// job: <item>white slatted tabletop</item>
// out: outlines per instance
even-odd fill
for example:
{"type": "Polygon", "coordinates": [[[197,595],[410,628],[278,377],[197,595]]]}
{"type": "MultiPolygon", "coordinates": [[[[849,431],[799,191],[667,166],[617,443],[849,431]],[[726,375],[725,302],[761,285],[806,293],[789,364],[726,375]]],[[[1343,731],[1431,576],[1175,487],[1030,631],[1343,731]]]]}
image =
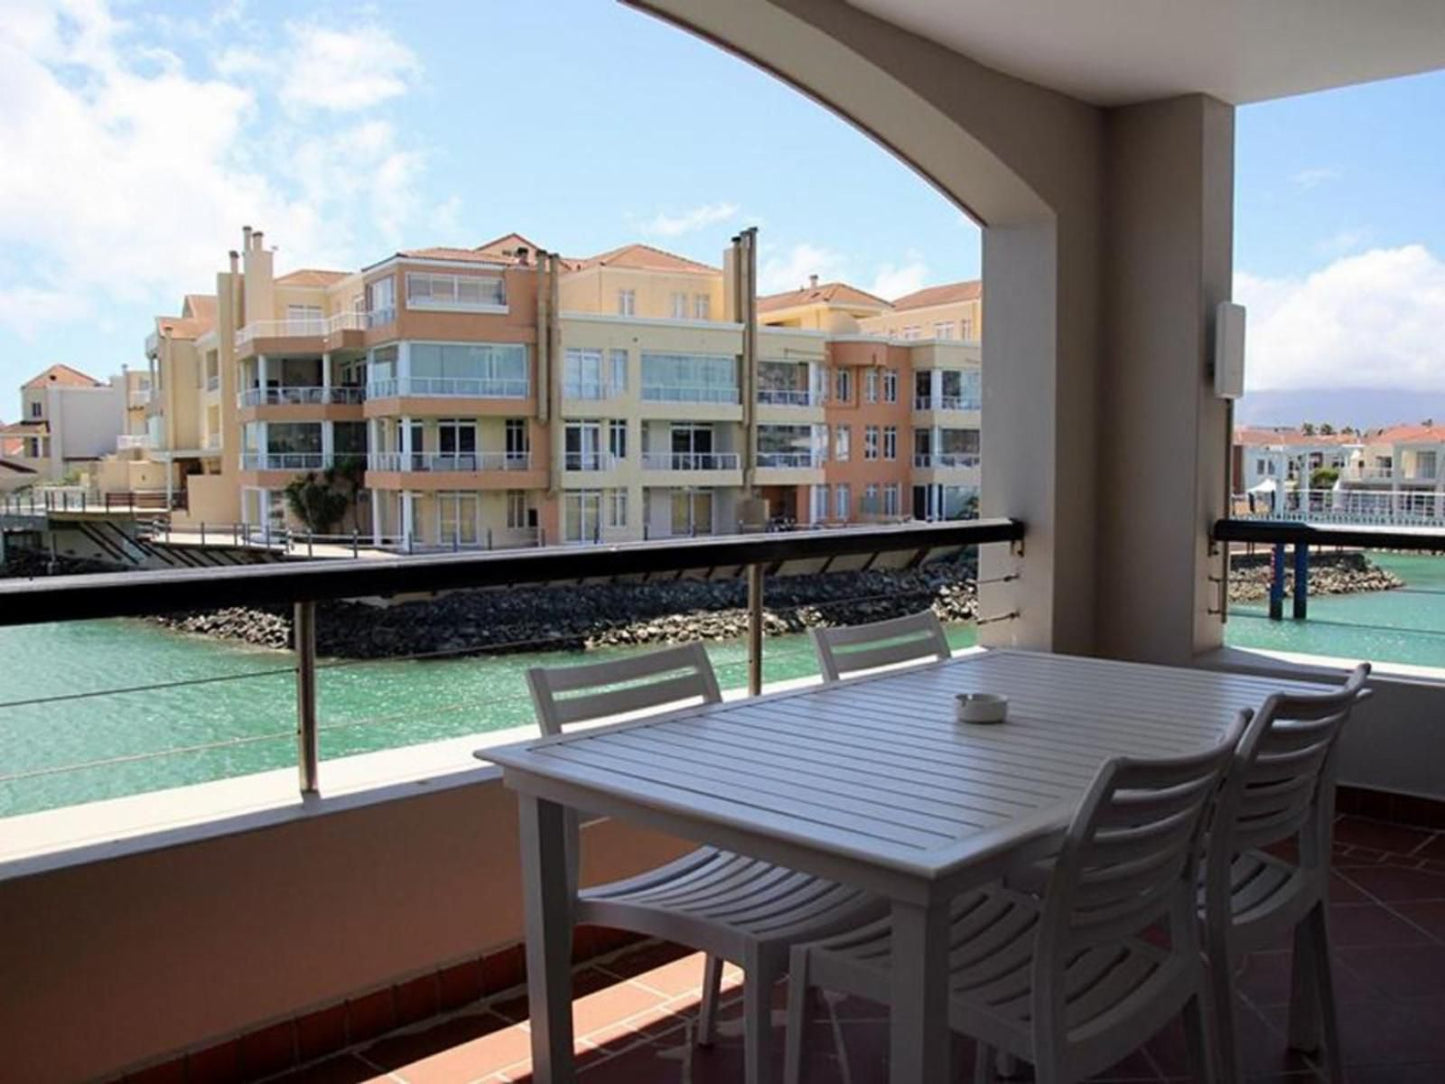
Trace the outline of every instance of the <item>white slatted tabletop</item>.
{"type": "MultiPolygon", "coordinates": [[[[930,943],[949,897],[997,874],[1012,851],[1062,826],[1102,763],[1117,755],[1164,757],[1197,750],[1218,742],[1242,709],[1257,708],[1275,691],[1319,692],[1319,686],[1216,672],[1007,651],[993,651],[849,682],[677,712],[486,751],[483,756],[502,765],[507,784],[523,795],[525,849],[538,848],[528,862],[529,932],[570,943],[569,931],[548,929],[539,917],[549,877],[543,858],[546,809],[555,803],[612,815],[877,891],[895,901],[895,923],[918,921],[919,945],[930,943]],[[954,719],[954,695],[963,692],[1002,693],[1010,698],[1008,722],[996,726],[964,725],[954,719]]],[[[894,1060],[894,1079],[925,1080],[937,1062],[926,1052],[894,1060]]],[[[894,1031],[894,1045],[944,1049],[936,1036],[894,1031]]],[[[570,1079],[552,1056],[553,1080],[570,1079]]]]}

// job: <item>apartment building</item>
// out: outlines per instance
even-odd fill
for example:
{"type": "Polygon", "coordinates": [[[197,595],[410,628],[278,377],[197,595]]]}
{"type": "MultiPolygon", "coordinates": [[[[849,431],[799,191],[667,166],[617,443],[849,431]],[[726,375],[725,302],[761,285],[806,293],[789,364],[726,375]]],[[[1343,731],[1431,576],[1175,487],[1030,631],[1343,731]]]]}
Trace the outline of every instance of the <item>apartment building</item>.
{"type": "Polygon", "coordinates": [[[1247,501],[1252,493],[1256,508],[1271,505],[1273,493],[1283,494],[1310,488],[1314,473],[1322,468],[1337,471],[1343,477],[1362,446],[1362,436],[1352,433],[1329,433],[1307,432],[1291,427],[1237,427],[1234,434],[1231,463],[1231,486],[1237,501],[1247,501]]]}
{"type": "Polygon", "coordinates": [[[7,460],[33,473],[32,483],[59,482],[72,473],[88,471],[107,454],[115,451],[132,424],[128,389],[139,384],[128,373],[112,377],[105,383],[73,367],[56,363],[20,386],[21,419],[0,427],[0,446],[7,460]]]}
{"type": "Polygon", "coordinates": [[[1340,476],[1340,504],[1348,510],[1364,514],[1415,515],[1432,519],[1445,515],[1445,426],[1428,422],[1416,425],[1400,425],[1361,435],[1354,446],[1340,476]]]}
{"type": "Polygon", "coordinates": [[[743,234],[718,268],[638,243],[586,258],[557,256],[516,232],[475,247],[401,250],[356,272],[308,269],[277,276],[261,232],[248,230],[213,295],[186,297],[179,317],[160,318],[147,350],[152,362],[153,455],[174,464],[173,484],[186,486],[191,520],[279,526],[287,520],[284,487],[300,473],[350,464],[364,470],[359,502],[343,526],[383,545],[411,549],[620,541],[762,529],[768,520],[815,524],[964,514],[977,490],[977,346],[960,340],[893,343],[861,325],[888,312],[890,302],[839,282],[757,299],[743,234]]]}
{"type": "Polygon", "coordinates": [[[980,342],[982,334],[982,285],[980,279],[927,287],[895,299],[885,311],[861,320],[860,327],[865,333],[906,341],[922,340],[980,342]]]}

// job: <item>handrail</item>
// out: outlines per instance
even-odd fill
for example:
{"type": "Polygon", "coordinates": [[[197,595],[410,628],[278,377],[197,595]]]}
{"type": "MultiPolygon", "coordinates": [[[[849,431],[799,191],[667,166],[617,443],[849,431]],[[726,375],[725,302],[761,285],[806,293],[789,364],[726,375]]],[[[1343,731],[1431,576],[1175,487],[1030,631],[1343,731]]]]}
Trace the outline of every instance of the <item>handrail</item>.
{"type": "Polygon", "coordinates": [[[1430,552],[1445,552],[1445,528],[1385,529],[1360,526],[1319,525],[1293,521],[1225,518],[1215,522],[1211,535],[1215,542],[1231,543],[1235,542],[1280,545],[1352,547],[1430,552]]]}
{"type": "Polygon", "coordinates": [[[735,576],[754,563],[776,568],[797,561],[800,571],[818,572],[817,562],[845,556],[911,553],[909,565],[921,563],[931,555],[981,544],[1023,541],[1026,526],[1018,520],[998,518],[971,521],[799,533],[787,532],[605,545],[587,548],[549,547],[501,552],[382,558],[358,562],[325,561],[61,576],[0,582],[0,627],[50,622],[159,614],[176,611],[303,602],[560,581],[607,580],[617,577],[690,572],[735,576]]]}

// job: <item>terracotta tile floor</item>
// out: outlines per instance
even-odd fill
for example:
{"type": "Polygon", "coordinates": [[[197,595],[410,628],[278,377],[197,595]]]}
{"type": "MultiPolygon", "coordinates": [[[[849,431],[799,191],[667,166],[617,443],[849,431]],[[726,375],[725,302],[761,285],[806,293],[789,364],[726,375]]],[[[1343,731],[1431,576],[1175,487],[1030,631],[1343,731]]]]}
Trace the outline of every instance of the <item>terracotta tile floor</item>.
{"type": "MultiPolygon", "coordinates": [[[[1445,1081],[1445,835],[1362,818],[1341,817],[1337,825],[1332,913],[1336,987],[1351,1084],[1437,1084],[1445,1081]]],[[[704,1084],[741,1080],[740,973],[728,968],[719,1037],[709,1050],[694,1046],[702,958],[667,945],[648,945],[581,967],[574,978],[578,1060],[583,1084],[704,1084]]],[[[515,992],[389,1035],[275,1080],[294,1084],[517,1082],[530,1080],[525,997],[515,992]]],[[[1249,957],[1240,976],[1242,1034],[1251,1081],[1303,1084],[1324,1079],[1309,1059],[1285,1049],[1290,950],[1284,946],[1249,957]]],[[[886,1081],[887,1017],[881,1005],[828,995],[816,1000],[808,1024],[809,1080],[865,1084],[886,1081]]],[[[1189,1080],[1182,1032],[1176,1024],[1098,1080],[1159,1083],[1189,1080]]],[[[972,1046],[960,1039],[956,1048],[960,1082],[969,1079],[972,1046]]],[[[779,1064],[784,985],[775,999],[779,1064]]]]}

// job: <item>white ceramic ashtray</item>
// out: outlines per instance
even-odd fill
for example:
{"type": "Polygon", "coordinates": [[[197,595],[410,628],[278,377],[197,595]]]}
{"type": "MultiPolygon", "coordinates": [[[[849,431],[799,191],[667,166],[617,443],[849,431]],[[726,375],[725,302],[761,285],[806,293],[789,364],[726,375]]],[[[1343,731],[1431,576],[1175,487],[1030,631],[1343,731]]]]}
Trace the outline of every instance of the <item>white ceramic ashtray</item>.
{"type": "Polygon", "coordinates": [[[1005,722],[1007,716],[1008,701],[1006,696],[987,693],[965,693],[956,695],[956,716],[959,722],[975,724],[993,724],[1005,722]]]}

